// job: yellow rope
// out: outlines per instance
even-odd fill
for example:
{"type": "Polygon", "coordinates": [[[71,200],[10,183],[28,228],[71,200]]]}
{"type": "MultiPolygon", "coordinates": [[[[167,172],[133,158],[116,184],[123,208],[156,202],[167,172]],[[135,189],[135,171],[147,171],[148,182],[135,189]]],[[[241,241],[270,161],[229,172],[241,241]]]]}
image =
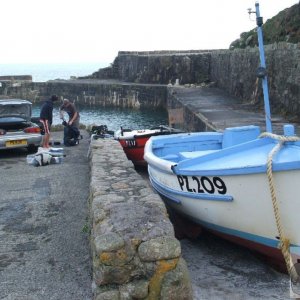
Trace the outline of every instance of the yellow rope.
{"type": "Polygon", "coordinates": [[[278,201],[277,201],[274,183],[272,170],[273,158],[280,149],[285,142],[292,142],[299,141],[300,138],[296,136],[282,136],[271,133],[264,132],[259,137],[269,137],[278,140],[278,144],[272,149],[268,155],[267,168],[267,173],[270,191],[272,199],[273,209],[275,217],[276,224],[279,235],[280,241],[280,248],[284,258],[289,273],[293,282],[295,282],[298,280],[299,276],[292,261],[289,249],[290,243],[289,239],[285,237],[280,217],[278,201]]]}
{"type": "Polygon", "coordinates": [[[274,134],[274,133],[265,132],[259,135],[260,138],[265,137],[270,137],[270,138],[284,142],[293,142],[300,141],[300,138],[296,136],[286,136],[274,134]]]}

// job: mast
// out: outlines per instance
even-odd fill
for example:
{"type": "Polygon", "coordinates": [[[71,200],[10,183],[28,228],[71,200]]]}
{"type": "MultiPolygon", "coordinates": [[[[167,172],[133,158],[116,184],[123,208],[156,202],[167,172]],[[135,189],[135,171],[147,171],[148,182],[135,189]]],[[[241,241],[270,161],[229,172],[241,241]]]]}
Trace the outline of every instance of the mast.
{"type": "Polygon", "coordinates": [[[271,116],[269,99],[268,84],[266,67],[264,51],[263,38],[262,27],[263,23],[263,19],[260,15],[259,4],[258,2],[255,3],[256,11],[256,18],[257,28],[258,42],[260,57],[260,66],[257,71],[257,77],[261,78],[262,80],[262,84],[264,99],[265,116],[266,124],[266,131],[272,133],[272,129],[271,116]]]}

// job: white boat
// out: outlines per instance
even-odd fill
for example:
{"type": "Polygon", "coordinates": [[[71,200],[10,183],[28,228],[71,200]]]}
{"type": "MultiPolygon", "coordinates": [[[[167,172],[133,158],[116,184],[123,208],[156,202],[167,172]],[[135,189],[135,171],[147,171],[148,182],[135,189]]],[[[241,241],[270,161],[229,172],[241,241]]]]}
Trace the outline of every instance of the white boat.
{"type": "MultiPolygon", "coordinates": [[[[208,229],[235,242],[256,250],[279,261],[285,261],[288,270],[296,279],[294,264],[300,257],[300,201],[299,192],[297,187],[300,182],[300,140],[295,134],[293,125],[284,125],[284,136],[273,135],[270,118],[266,75],[264,71],[264,57],[261,56],[261,67],[265,100],[267,132],[261,135],[260,127],[252,125],[232,128],[228,128],[223,132],[211,132],[185,133],[174,136],[163,136],[151,137],[146,144],[144,158],[148,164],[148,171],[151,184],[163,197],[169,206],[181,214],[208,229]]],[[[258,21],[258,34],[261,29],[258,3],[256,3],[256,13],[258,21]]]]}
{"type": "MultiPolygon", "coordinates": [[[[268,157],[274,147],[279,143],[275,135],[259,138],[260,129],[255,126],[244,126],[246,127],[228,128],[222,133],[199,133],[181,134],[174,136],[160,136],[151,138],[146,144],[144,157],[148,164],[148,172],[152,185],[164,198],[172,208],[205,227],[225,235],[230,239],[274,257],[280,259],[281,255],[278,248],[279,240],[279,234],[275,218],[271,193],[269,183],[269,176],[273,176],[273,183],[277,196],[281,222],[286,236],[294,247],[300,249],[300,201],[297,186],[300,181],[300,142],[286,142],[272,159],[272,174],[268,176],[268,157]]],[[[293,126],[285,125],[285,136],[293,138],[293,126]]]]}

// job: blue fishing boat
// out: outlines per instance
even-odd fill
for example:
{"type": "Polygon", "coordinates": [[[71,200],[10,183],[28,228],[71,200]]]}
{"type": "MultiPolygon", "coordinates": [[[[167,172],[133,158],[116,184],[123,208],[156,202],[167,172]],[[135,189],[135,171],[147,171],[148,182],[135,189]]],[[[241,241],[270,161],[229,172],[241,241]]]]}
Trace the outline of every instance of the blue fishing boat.
{"type": "Polygon", "coordinates": [[[300,201],[297,187],[300,181],[300,140],[295,134],[294,126],[289,124],[283,126],[284,135],[275,135],[272,131],[267,79],[262,34],[262,21],[259,10],[259,4],[255,3],[260,59],[260,65],[258,69],[258,75],[262,80],[264,96],[266,120],[266,132],[262,133],[259,127],[254,125],[228,128],[221,132],[205,132],[185,133],[176,135],[151,137],[146,144],[144,157],[148,164],[149,177],[152,185],[163,197],[170,207],[191,220],[214,232],[235,242],[256,250],[286,264],[288,270],[294,278],[298,278],[293,264],[300,258],[300,201]]]}

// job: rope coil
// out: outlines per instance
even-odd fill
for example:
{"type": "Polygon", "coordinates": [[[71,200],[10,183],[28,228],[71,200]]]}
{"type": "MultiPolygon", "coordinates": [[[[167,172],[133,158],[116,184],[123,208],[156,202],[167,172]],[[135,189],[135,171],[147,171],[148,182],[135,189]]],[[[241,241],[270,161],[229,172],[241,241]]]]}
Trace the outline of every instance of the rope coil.
{"type": "Polygon", "coordinates": [[[276,195],[274,182],[272,168],[273,162],[273,158],[280,149],[285,142],[291,142],[300,141],[300,138],[296,136],[284,136],[266,132],[264,132],[259,136],[260,138],[264,137],[268,137],[280,141],[273,148],[268,155],[267,164],[267,172],[268,180],[272,201],[274,214],[277,228],[279,235],[280,241],[279,245],[282,253],[290,276],[293,282],[295,282],[299,279],[299,275],[296,270],[292,260],[289,248],[290,244],[289,239],[285,236],[280,216],[279,207],[276,195]]]}

